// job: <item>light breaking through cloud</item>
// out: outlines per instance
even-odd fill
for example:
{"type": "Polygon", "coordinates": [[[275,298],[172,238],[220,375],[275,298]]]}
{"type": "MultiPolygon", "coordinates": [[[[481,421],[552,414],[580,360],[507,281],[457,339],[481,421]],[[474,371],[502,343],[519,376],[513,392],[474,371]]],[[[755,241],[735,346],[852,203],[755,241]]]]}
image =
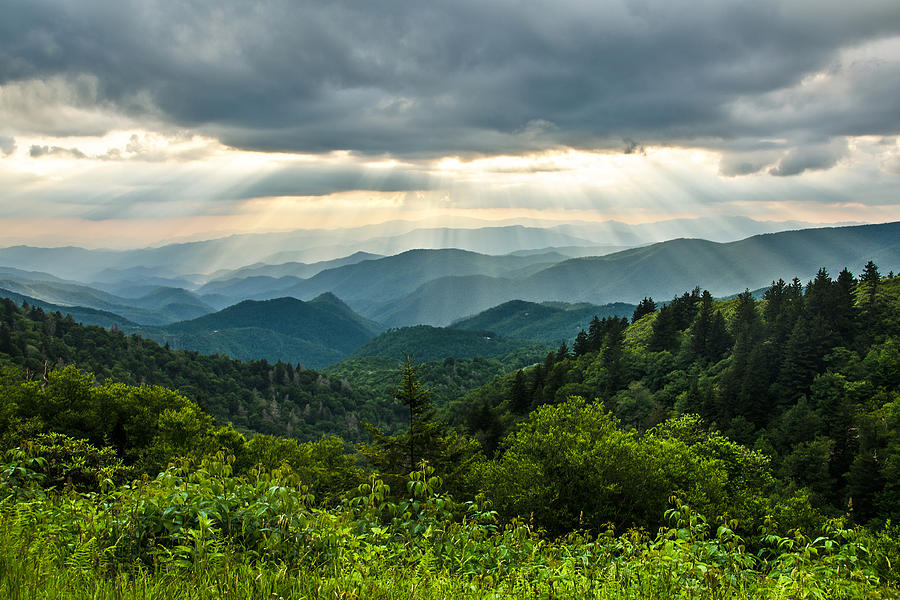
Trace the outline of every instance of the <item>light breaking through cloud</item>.
{"type": "Polygon", "coordinates": [[[159,1],[83,2],[0,0],[0,183],[5,191],[0,219],[65,218],[117,222],[151,218],[219,218],[224,231],[238,217],[257,228],[266,209],[306,216],[310,226],[324,221],[323,205],[376,219],[390,218],[390,211],[502,211],[510,217],[540,210],[557,215],[587,210],[597,218],[660,219],[666,216],[715,212],[760,217],[879,221],[900,217],[900,5],[894,0],[869,0],[853,3],[761,0],[678,3],[650,0],[584,2],[343,2],[339,3],[199,1],[174,5],[159,1]]]}

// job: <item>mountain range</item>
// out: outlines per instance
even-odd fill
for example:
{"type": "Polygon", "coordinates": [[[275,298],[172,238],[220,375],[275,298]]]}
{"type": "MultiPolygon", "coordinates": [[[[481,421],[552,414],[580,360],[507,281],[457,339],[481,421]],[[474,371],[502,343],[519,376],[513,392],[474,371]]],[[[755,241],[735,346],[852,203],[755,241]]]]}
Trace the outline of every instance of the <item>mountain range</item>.
{"type": "MultiPolygon", "coordinates": [[[[0,250],[0,294],[66,312],[89,323],[116,324],[179,348],[225,353],[236,358],[266,358],[322,366],[341,360],[385,329],[424,325],[489,332],[506,338],[549,342],[570,338],[594,316],[629,316],[636,302],[648,295],[662,302],[698,285],[719,297],[768,286],[773,277],[811,279],[822,266],[834,274],[846,266],[858,274],[869,259],[886,272],[900,266],[900,222],[887,224],[809,229],[758,235],[730,242],[680,238],[590,257],[592,240],[578,236],[591,224],[562,226],[537,234],[532,227],[483,228],[464,232],[446,230],[444,239],[501,244],[520,233],[525,240],[512,253],[488,254],[454,248],[412,249],[387,255],[358,251],[325,261],[264,264],[247,253],[241,266],[190,274],[201,258],[238,241],[252,246],[246,236],[126,252],[14,248],[0,250]],[[89,278],[80,281],[63,267],[83,260],[82,272],[93,269],[89,278]],[[127,264],[122,258],[168,260],[167,264],[127,264]],[[536,247],[551,239],[568,245],[557,247],[536,247]],[[117,258],[99,268],[97,257],[117,258]],[[575,239],[586,245],[569,245],[575,239]],[[53,257],[66,259],[53,264],[53,257]]],[[[437,230],[399,232],[391,239],[424,240],[437,230]]],[[[279,234],[269,247],[296,234],[279,234]]],[[[310,243],[325,242],[323,235],[314,234],[310,243]]]]}
{"type": "MultiPolygon", "coordinates": [[[[650,224],[632,225],[614,221],[581,223],[577,224],[530,220],[514,224],[459,218],[436,227],[433,222],[396,221],[345,229],[315,229],[268,233],[233,235],[215,239],[177,243],[154,247],[126,250],[90,249],[71,247],[47,248],[16,246],[0,249],[0,264],[32,271],[43,271],[64,279],[109,284],[124,281],[141,284],[148,282],[180,288],[219,277],[222,273],[257,264],[274,265],[292,262],[308,264],[339,259],[363,252],[389,256],[413,249],[459,248],[487,254],[502,254],[551,248],[572,248],[579,257],[578,249],[589,249],[590,254],[601,254],[680,237],[692,237],[724,242],[742,239],[757,234],[817,226],[813,223],[756,221],[745,217],[708,218],[668,220],[650,224]]],[[[309,278],[313,273],[280,273],[309,278]]]]}
{"type": "Polygon", "coordinates": [[[271,362],[282,361],[318,368],[338,361],[376,335],[381,330],[378,325],[359,316],[333,294],[326,293],[308,302],[288,297],[264,301],[247,300],[217,312],[194,319],[173,323],[164,327],[137,328],[133,331],[171,347],[195,350],[208,354],[219,353],[241,360],[267,359],[271,362]]]}

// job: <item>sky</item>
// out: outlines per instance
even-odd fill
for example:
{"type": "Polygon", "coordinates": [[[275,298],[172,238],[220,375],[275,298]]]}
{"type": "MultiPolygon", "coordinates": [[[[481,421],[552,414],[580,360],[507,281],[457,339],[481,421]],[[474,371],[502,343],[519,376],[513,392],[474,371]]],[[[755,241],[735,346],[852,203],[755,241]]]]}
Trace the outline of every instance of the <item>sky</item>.
{"type": "Polygon", "coordinates": [[[528,218],[558,222],[615,220],[632,223],[705,216],[834,223],[900,221],[900,3],[895,0],[526,0],[333,1],[135,0],[0,0],[0,244],[130,247],[237,232],[347,227],[396,219],[513,221],[528,218]]]}

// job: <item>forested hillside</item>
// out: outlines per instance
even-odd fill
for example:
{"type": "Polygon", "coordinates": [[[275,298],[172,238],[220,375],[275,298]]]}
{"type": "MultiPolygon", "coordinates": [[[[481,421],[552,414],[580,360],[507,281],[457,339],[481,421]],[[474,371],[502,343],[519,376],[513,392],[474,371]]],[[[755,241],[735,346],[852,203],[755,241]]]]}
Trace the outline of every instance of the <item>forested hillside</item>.
{"type": "MultiPolygon", "coordinates": [[[[473,389],[481,387],[508,373],[542,360],[545,347],[538,345],[530,345],[495,358],[476,357],[472,358],[458,358],[448,357],[444,359],[420,362],[417,367],[421,381],[431,392],[435,405],[442,407],[473,389]]],[[[365,356],[345,360],[322,370],[329,377],[345,381],[356,387],[369,388],[377,397],[389,398],[397,386],[397,374],[403,359],[381,356],[365,356]]]]}
{"type": "MultiPolygon", "coordinates": [[[[267,561],[296,561],[316,574],[323,565],[368,577],[360,569],[375,556],[417,565],[431,551],[447,586],[496,577],[488,587],[534,576],[534,570],[564,568],[546,585],[579,594],[600,576],[592,561],[613,569],[610,581],[644,595],[688,581],[666,564],[699,564],[725,578],[717,584],[733,595],[784,594],[796,577],[825,596],[893,593],[900,550],[892,523],[900,517],[900,278],[883,278],[871,262],[858,279],[845,269],[835,279],[824,269],[808,283],[776,281],[758,302],[747,292],[723,302],[696,288],[663,304],[646,297],[629,318],[595,316],[585,330],[528,368],[533,357],[453,359],[422,364],[372,357],[337,365],[330,376],[283,363],[247,362],[167,349],[137,336],[75,324],[70,318],[8,301],[0,302],[0,441],[7,450],[0,467],[0,514],[11,544],[45,561],[74,560],[77,550],[45,549],[29,543],[27,519],[3,502],[44,512],[42,526],[70,531],[100,497],[111,512],[132,516],[94,532],[74,527],[104,554],[84,570],[154,564],[163,569],[229,565],[252,555],[253,581],[273,581],[267,561]],[[163,526],[178,504],[180,526],[163,526]],[[465,390],[496,374],[498,378],[464,395],[465,390]],[[143,474],[147,483],[132,488],[127,483],[143,474]],[[125,530],[129,543],[115,546],[125,530]]],[[[1,563],[31,574],[8,544],[1,563]]],[[[699,589],[712,590],[704,575],[695,582],[699,589]]]]}
{"type": "Polygon", "coordinates": [[[200,351],[208,354],[219,353],[243,360],[267,359],[271,362],[282,361],[317,368],[339,361],[379,332],[381,326],[358,315],[333,294],[324,293],[314,299],[306,302],[288,296],[264,301],[246,300],[217,312],[194,319],[153,328],[131,328],[130,330],[177,348],[200,351]]]}
{"type": "Polygon", "coordinates": [[[538,303],[515,300],[494,307],[473,316],[454,322],[451,326],[459,329],[489,331],[509,337],[534,340],[557,345],[563,341],[571,341],[579,330],[587,327],[593,317],[630,317],[636,307],[632,304],[618,303],[604,305],[555,303],[551,302],[538,303]]]}
{"type": "Polygon", "coordinates": [[[401,359],[406,354],[418,361],[431,361],[455,358],[495,357],[521,350],[533,355],[543,355],[547,348],[543,345],[525,340],[508,338],[489,331],[472,331],[453,328],[442,328],[425,325],[391,329],[370,340],[355,350],[349,358],[357,358],[371,356],[379,356],[401,359]]]}
{"type": "Polygon", "coordinates": [[[858,522],[897,520],[900,515],[899,462],[900,458],[900,278],[881,279],[871,262],[858,282],[846,269],[833,279],[824,269],[810,283],[776,281],[758,303],[747,292],[728,302],[715,302],[708,292],[688,291],[657,310],[651,299],[642,303],[631,326],[618,319],[598,320],[572,344],[548,355],[541,365],[509,375],[458,400],[450,409],[451,418],[481,439],[489,452],[502,452],[511,442],[499,443],[532,410],[546,404],[559,404],[572,395],[598,399],[628,428],[648,433],[674,415],[695,414],[736,442],[746,445],[771,460],[773,474],[786,484],[808,495],[813,505],[832,515],[849,514],[858,522]]]}
{"type": "Polygon", "coordinates": [[[82,326],[56,312],[47,312],[32,306],[20,307],[8,300],[0,300],[0,363],[23,370],[26,378],[41,378],[48,370],[68,365],[90,372],[97,381],[109,380],[132,385],[158,385],[178,391],[196,402],[223,424],[231,422],[237,429],[314,440],[324,434],[337,434],[348,440],[360,439],[363,434],[361,423],[369,421],[392,430],[400,420],[396,408],[375,397],[365,388],[352,388],[338,380],[331,380],[319,372],[283,362],[269,363],[263,360],[242,362],[217,355],[205,355],[195,351],[175,351],[142,337],[94,326],[82,326]]]}

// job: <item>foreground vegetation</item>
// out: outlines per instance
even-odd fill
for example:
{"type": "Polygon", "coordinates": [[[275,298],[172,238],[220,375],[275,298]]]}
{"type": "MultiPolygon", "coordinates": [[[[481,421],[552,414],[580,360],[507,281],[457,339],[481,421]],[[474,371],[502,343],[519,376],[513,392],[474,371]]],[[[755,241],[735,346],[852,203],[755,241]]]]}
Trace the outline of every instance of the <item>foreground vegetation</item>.
{"type": "Polygon", "coordinates": [[[395,597],[554,598],[873,598],[898,597],[900,416],[900,279],[880,277],[872,264],[858,281],[846,270],[835,281],[824,271],[806,286],[776,282],[760,302],[747,293],[722,303],[695,289],[660,308],[644,300],[631,319],[604,318],[537,364],[505,375],[464,396],[462,387],[504,366],[479,359],[439,361],[421,368],[407,358],[391,386],[382,362],[349,363],[329,377],[283,364],[249,363],[168,350],[133,336],[80,326],[61,316],[7,303],[0,305],[0,446],[0,592],[4,597],[343,598],[395,597]],[[184,383],[193,395],[133,380],[139,374],[184,383]],[[445,379],[439,405],[420,377],[424,371],[445,379]],[[66,356],[99,366],[94,374],[68,365],[66,356]],[[288,423],[295,438],[268,435],[288,423]],[[378,391],[363,389],[369,375],[378,391]],[[323,434],[351,430],[344,438],[323,434]]]}
{"type": "Polygon", "coordinates": [[[654,537],[636,529],[617,535],[611,530],[595,535],[575,532],[556,540],[547,539],[522,520],[499,524],[495,513],[472,502],[459,504],[439,492],[440,480],[427,465],[411,474],[403,501],[392,501],[387,487],[374,476],[333,508],[320,508],[297,477],[286,473],[257,471],[245,478],[233,475],[233,458],[221,454],[198,465],[171,467],[157,477],[113,488],[105,479],[96,492],[44,491],[40,486],[46,465],[22,452],[9,453],[0,468],[0,524],[5,534],[0,550],[0,592],[7,598],[507,598],[894,598],[890,568],[880,565],[888,556],[870,551],[865,544],[884,550],[891,540],[868,537],[830,522],[815,539],[796,533],[784,538],[764,528],[752,541],[740,538],[727,522],[715,525],[677,500],[665,515],[667,523],[654,537]]]}

